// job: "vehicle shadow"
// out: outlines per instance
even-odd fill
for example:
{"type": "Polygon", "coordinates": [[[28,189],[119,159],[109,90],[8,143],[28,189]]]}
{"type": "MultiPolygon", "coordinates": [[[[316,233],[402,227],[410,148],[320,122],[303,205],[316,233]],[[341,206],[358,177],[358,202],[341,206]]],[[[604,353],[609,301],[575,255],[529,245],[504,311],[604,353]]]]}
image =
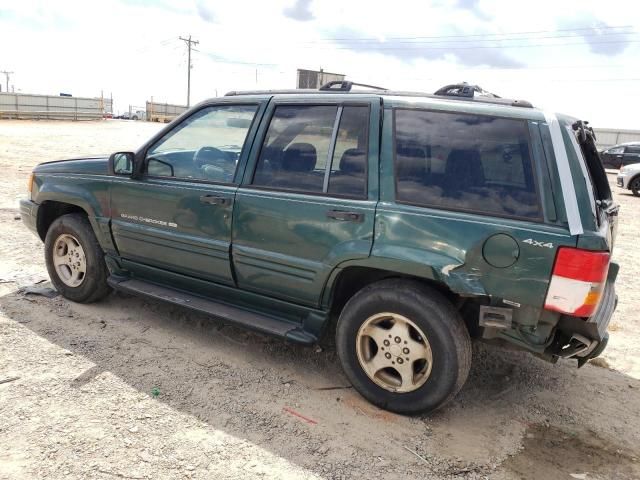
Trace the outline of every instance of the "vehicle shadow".
{"type": "Polygon", "coordinates": [[[538,478],[536,470],[568,473],[586,471],[619,478],[637,478],[640,472],[635,459],[640,456],[639,381],[616,371],[589,366],[577,371],[568,361],[552,366],[525,353],[474,344],[474,364],[467,384],[451,404],[430,416],[402,417],[371,406],[350,388],[331,345],[321,350],[288,344],[280,340],[235,328],[175,306],[116,293],[98,304],[78,305],[58,297],[50,299],[13,292],[0,298],[4,315],[49,342],[92,364],[59,380],[79,390],[90,387],[101,375],[110,373],[140,393],[205,422],[209,427],[256,445],[292,463],[319,474],[331,474],[333,468],[348,468],[348,476],[369,471],[374,460],[378,474],[410,478],[417,467],[441,476],[500,473],[506,478],[538,478]],[[602,457],[585,456],[582,466],[580,460],[591,447],[610,452],[602,457]]]}

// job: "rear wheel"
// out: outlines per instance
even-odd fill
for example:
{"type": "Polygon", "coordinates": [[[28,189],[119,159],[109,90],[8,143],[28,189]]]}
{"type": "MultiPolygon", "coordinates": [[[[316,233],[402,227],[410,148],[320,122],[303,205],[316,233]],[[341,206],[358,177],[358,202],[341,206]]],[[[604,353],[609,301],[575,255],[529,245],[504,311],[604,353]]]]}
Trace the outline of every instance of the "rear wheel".
{"type": "Polygon", "coordinates": [[[633,179],[630,185],[630,189],[635,196],[640,196],[640,177],[633,179]]]}
{"type": "Polygon", "coordinates": [[[337,350],[345,373],[358,392],[374,404],[394,412],[410,414],[435,410],[453,398],[465,382],[470,368],[471,356],[471,345],[469,335],[459,314],[445,297],[436,291],[416,282],[401,280],[385,280],[366,287],[355,295],[343,309],[336,331],[337,350]]]}
{"type": "Polygon", "coordinates": [[[53,222],[47,232],[45,240],[45,259],[50,278],[57,291],[61,293],[65,298],[82,303],[88,303],[101,299],[111,291],[107,283],[108,272],[104,259],[104,254],[94,234],[91,226],[85,215],[75,213],[61,216],[53,222]]]}

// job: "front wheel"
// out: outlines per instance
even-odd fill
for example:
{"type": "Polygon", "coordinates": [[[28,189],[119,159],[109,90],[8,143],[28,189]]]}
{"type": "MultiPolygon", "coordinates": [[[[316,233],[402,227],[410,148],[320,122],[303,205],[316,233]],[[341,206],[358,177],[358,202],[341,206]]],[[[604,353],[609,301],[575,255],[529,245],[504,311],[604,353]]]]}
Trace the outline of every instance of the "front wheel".
{"type": "Polygon", "coordinates": [[[640,177],[633,180],[632,181],[630,185],[630,189],[635,196],[640,196],[640,177]]]}
{"type": "Polygon", "coordinates": [[[410,414],[433,411],[442,406],[454,397],[466,381],[471,364],[471,341],[462,318],[449,301],[440,293],[417,282],[401,280],[385,280],[366,287],[349,300],[342,312],[336,330],[336,340],[337,350],[344,372],[359,393],[375,405],[397,413],[410,414]]]}
{"type": "Polygon", "coordinates": [[[108,272],[104,259],[104,254],[95,236],[92,228],[86,216],[74,213],[61,216],[54,221],[49,228],[45,240],[45,256],[48,273],[55,288],[66,298],[79,303],[87,303],[99,300],[110,292],[110,288],[107,283],[108,272]]]}

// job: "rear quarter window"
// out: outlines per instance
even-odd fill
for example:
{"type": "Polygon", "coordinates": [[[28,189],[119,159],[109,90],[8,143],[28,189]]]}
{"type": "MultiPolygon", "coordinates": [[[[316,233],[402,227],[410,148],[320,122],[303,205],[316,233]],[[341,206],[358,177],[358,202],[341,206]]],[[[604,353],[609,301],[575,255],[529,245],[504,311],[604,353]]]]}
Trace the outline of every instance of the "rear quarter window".
{"type": "Polygon", "coordinates": [[[466,211],[483,214],[530,219],[538,219],[542,216],[532,162],[528,126],[525,120],[499,118],[485,115],[397,109],[394,116],[395,150],[396,201],[445,209],[466,211]]]}

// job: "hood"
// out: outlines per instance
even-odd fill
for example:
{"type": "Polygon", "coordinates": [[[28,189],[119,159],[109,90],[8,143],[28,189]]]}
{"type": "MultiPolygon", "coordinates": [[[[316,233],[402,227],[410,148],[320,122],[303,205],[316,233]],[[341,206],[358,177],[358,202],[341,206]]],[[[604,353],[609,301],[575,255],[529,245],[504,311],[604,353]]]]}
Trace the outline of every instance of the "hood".
{"type": "Polygon", "coordinates": [[[108,155],[86,157],[63,160],[59,160],[41,163],[34,168],[34,173],[65,173],[88,174],[104,175],[108,174],[108,155]]]}
{"type": "Polygon", "coordinates": [[[625,165],[621,168],[621,172],[622,170],[627,171],[640,171],[640,163],[636,163],[632,164],[625,165]]]}

